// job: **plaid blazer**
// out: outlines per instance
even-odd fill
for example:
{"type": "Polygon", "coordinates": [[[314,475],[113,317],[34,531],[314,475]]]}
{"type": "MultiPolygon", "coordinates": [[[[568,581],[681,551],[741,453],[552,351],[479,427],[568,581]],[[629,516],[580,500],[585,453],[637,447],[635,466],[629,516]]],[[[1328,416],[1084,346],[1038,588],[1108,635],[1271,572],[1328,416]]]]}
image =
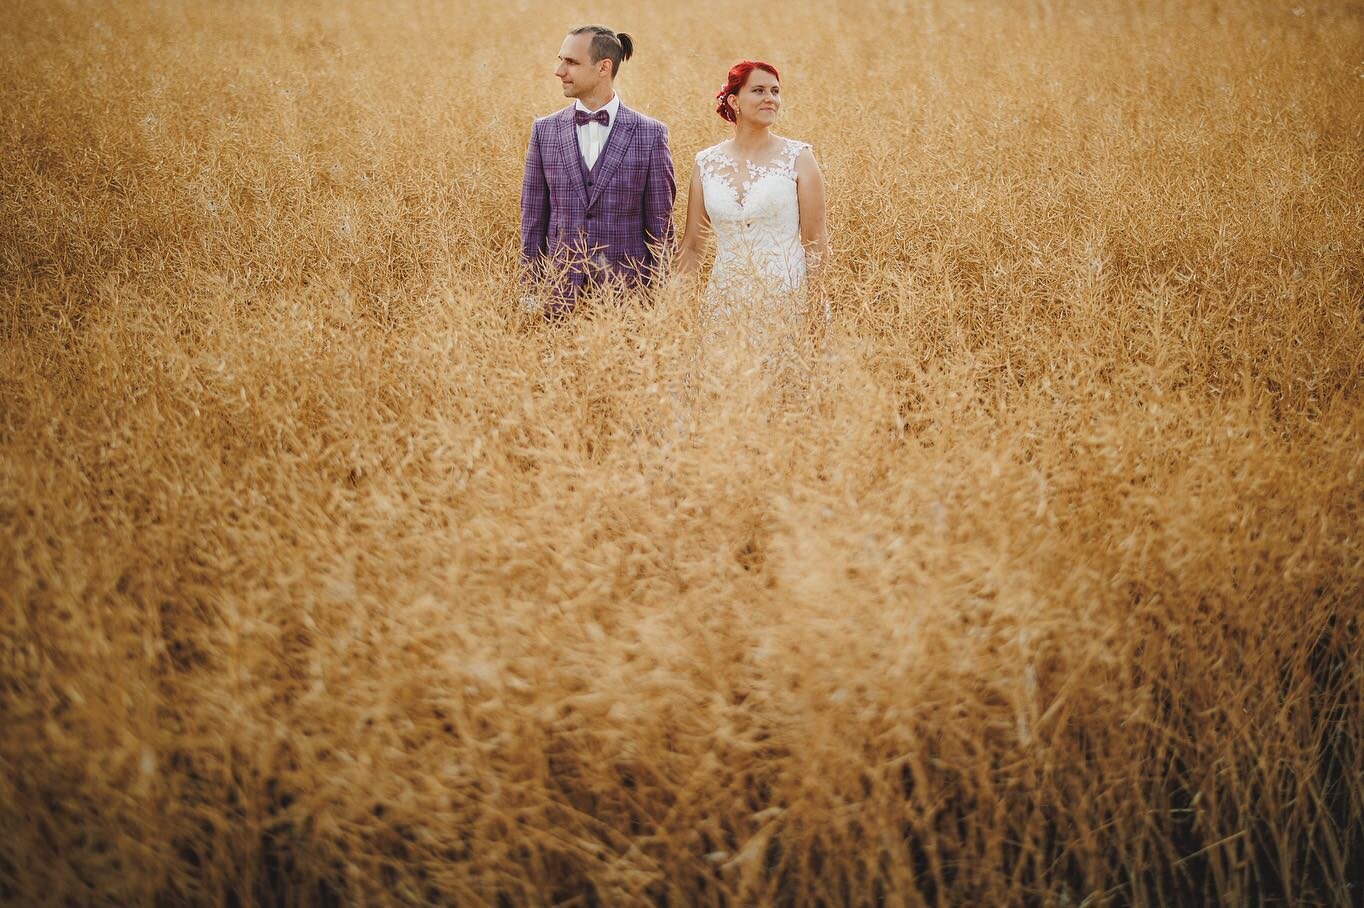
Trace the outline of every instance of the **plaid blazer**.
{"type": "Polygon", "coordinates": [[[673,236],[672,210],[677,192],[666,126],[621,105],[592,174],[589,189],[577,141],[573,106],[534,121],[527,152],[521,195],[521,262],[531,280],[553,279],[557,309],[569,308],[588,283],[615,275],[629,287],[650,283],[667,267],[673,236]]]}

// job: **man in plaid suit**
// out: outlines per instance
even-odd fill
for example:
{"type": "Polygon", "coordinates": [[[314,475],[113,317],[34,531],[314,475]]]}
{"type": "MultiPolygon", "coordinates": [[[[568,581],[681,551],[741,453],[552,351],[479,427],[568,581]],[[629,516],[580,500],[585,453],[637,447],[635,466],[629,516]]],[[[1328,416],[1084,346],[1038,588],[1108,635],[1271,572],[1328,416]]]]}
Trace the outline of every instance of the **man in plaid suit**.
{"type": "Polygon", "coordinates": [[[521,201],[521,260],[529,280],[548,290],[547,299],[531,293],[529,303],[552,317],[571,311],[577,298],[597,284],[616,280],[629,289],[655,282],[667,267],[673,236],[672,210],[677,192],[666,126],[621,104],[613,85],[620,63],[632,55],[632,38],[600,26],[586,26],[570,31],[560,50],[556,74],[574,105],[534,121],[524,171],[521,201]]]}

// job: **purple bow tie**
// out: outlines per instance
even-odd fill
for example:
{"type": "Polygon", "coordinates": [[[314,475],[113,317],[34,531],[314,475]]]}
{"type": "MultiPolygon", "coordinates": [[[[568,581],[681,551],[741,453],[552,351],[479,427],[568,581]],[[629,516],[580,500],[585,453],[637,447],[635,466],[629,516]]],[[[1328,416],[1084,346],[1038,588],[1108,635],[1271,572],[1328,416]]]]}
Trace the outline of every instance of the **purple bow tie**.
{"type": "Polygon", "coordinates": [[[590,122],[596,122],[604,126],[609,126],[610,122],[609,115],[606,109],[602,108],[594,113],[590,113],[580,109],[575,109],[575,122],[576,126],[583,126],[590,122]]]}

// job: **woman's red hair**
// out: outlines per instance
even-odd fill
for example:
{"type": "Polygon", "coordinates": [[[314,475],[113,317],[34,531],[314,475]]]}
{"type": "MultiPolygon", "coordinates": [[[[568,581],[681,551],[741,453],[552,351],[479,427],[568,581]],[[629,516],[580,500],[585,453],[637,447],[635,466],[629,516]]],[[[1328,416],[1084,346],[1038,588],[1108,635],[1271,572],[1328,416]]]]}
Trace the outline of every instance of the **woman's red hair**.
{"type": "Polygon", "coordinates": [[[727,81],[716,95],[717,102],[717,113],[724,119],[732,123],[736,120],[734,111],[727,103],[728,97],[741,91],[747,80],[754,70],[762,70],[769,73],[780,82],[780,75],[775,67],[765,62],[744,60],[730,68],[727,81]]]}

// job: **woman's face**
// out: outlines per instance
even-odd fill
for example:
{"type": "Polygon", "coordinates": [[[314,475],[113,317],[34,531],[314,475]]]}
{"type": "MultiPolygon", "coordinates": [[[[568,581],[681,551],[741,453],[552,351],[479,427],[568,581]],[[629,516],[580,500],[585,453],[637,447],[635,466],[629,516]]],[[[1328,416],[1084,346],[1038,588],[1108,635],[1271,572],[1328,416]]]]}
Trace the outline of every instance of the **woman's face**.
{"type": "Polygon", "coordinates": [[[754,125],[770,127],[776,122],[781,103],[780,94],[780,86],[776,76],[762,69],[754,69],[748,76],[742,88],[728,99],[739,120],[754,125]]]}

